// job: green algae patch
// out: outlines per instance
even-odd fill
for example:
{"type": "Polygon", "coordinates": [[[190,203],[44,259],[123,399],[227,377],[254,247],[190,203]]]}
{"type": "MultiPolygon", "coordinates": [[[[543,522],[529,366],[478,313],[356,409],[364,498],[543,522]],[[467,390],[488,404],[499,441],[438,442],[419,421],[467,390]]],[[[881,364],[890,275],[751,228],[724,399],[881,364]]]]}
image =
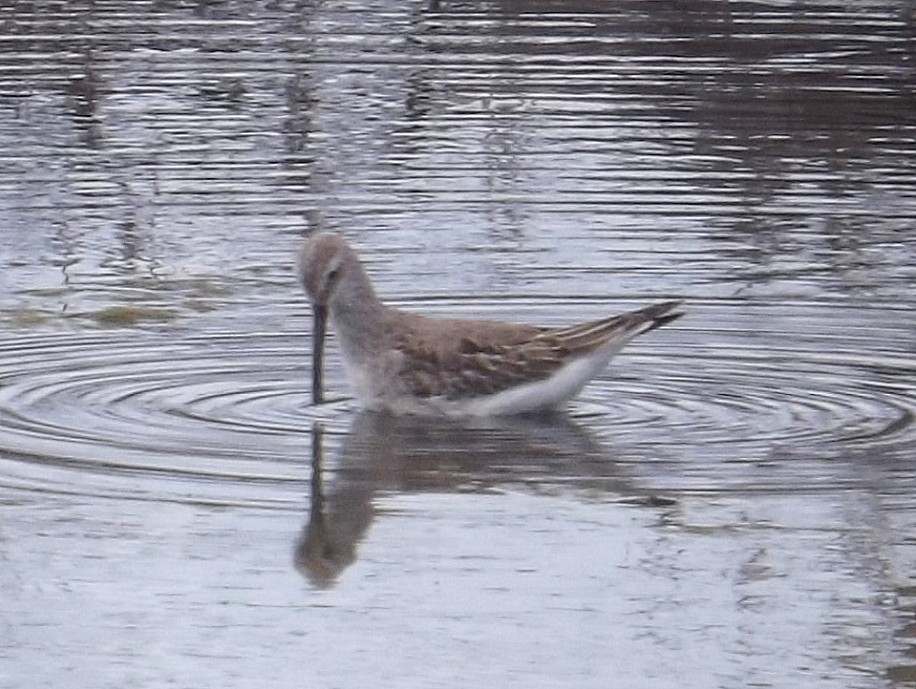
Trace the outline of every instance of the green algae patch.
{"type": "Polygon", "coordinates": [[[49,321],[53,316],[47,312],[42,310],[29,308],[19,308],[11,311],[3,318],[4,322],[12,327],[23,328],[40,325],[49,321]]]}
{"type": "Polygon", "coordinates": [[[161,322],[175,320],[179,315],[176,310],[163,308],[136,306],[112,306],[95,313],[94,317],[99,324],[107,326],[129,326],[147,322],[161,322]]]}

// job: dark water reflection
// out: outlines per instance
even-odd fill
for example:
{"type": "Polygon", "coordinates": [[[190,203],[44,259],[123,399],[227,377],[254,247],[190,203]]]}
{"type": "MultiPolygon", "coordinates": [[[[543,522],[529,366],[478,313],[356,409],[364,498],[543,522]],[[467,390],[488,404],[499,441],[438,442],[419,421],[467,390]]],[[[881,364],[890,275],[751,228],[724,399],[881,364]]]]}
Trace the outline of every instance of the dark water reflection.
{"type": "Polygon", "coordinates": [[[586,429],[564,415],[498,420],[448,420],[431,424],[428,419],[393,417],[365,412],[357,416],[345,436],[328,482],[325,472],[323,429],[319,423],[313,428],[311,505],[309,521],[297,549],[297,564],[304,575],[321,587],[331,585],[356,558],[356,547],[372,523],[377,497],[386,493],[436,492],[483,492],[511,490],[529,490],[550,495],[558,491],[594,498],[626,500],[627,504],[672,505],[675,500],[646,493],[619,474],[611,451],[594,440],[586,429]]]}
{"type": "MultiPolygon", "coordinates": [[[[913,284],[916,280],[916,17],[913,2],[573,2],[222,2],[97,0],[0,6],[0,561],[0,687],[76,684],[69,668],[95,685],[295,686],[338,678],[341,685],[607,686],[609,676],[626,686],[750,686],[899,687],[912,685],[916,508],[913,284]],[[356,415],[348,401],[308,407],[307,318],[290,260],[304,232],[339,230],[360,246],[381,293],[405,308],[553,323],[593,317],[672,295],[686,298],[690,316],[636,343],[583,393],[565,420],[466,427],[356,415]],[[313,473],[309,508],[310,456],[323,448],[323,470],[313,473]],[[310,435],[316,421],[326,430],[320,445],[310,435]]],[[[333,349],[327,377],[334,397],[346,395],[333,349]]]]}

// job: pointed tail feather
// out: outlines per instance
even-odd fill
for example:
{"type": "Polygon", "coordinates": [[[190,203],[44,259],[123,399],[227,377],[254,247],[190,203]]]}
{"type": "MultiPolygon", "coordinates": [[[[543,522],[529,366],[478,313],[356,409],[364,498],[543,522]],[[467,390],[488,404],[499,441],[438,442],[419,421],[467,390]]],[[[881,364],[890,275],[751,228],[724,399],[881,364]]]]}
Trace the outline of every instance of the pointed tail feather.
{"type": "Polygon", "coordinates": [[[681,301],[669,301],[655,304],[616,316],[601,319],[568,327],[551,330],[544,336],[558,339],[567,351],[587,353],[604,346],[613,340],[621,345],[637,336],[671,322],[681,317],[684,313],[676,309],[681,305],[681,301]]]}
{"type": "Polygon", "coordinates": [[[625,317],[634,318],[634,322],[631,328],[639,328],[646,326],[640,330],[640,334],[653,330],[676,320],[684,315],[683,311],[678,310],[682,303],[679,299],[674,301],[662,302],[625,314],[625,317]]]}

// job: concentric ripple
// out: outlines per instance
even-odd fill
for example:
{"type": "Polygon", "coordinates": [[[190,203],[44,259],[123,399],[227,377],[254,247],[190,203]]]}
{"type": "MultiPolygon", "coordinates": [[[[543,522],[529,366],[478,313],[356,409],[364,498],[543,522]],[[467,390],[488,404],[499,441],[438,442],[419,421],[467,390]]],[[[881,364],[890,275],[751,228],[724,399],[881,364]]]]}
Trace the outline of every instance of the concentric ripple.
{"type": "MultiPolygon", "coordinates": [[[[766,448],[795,445],[809,451],[853,444],[872,447],[877,443],[895,443],[907,434],[913,419],[912,398],[904,388],[850,377],[849,370],[856,362],[808,359],[790,366],[761,368],[761,363],[752,353],[720,350],[713,347],[702,353],[689,353],[678,365],[644,356],[632,361],[652,373],[640,379],[608,377],[594,385],[585,397],[598,406],[605,399],[604,410],[613,417],[618,434],[629,426],[637,431],[653,425],[664,425],[680,443],[686,440],[713,444],[727,440],[766,448]],[[720,362],[719,374],[714,381],[702,372],[684,372],[684,364],[703,362],[705,356],[720,362]],[[818,373],[815,377],[806,366],[817,366],[818,373]]],[[[897,366],[901,379],[907,372],[901,364],[888,364],[889,370],[897,366]]]]}
{"type": "Polygon", "coordinates": [[[0,396],[3,430],[0,450],[8,459],[3,481],[26,487],[68,491],[151,493],[158,499],[170,497],[225,500],[235,493],[247,502],[258,499],[255,491],[243,484],[299,481],[304,477],[302,460],[308,451],[301,431],[307,429],[304,356],[290,339],[228,336],[192,337],[177,341],[151,335],[140,342],[105,334],[24,338],[6,342],[0,349],[0,366],[4,372],[0,396]],[[201,491],[203,484],[219,484],[219,491],[201,491]],[[179,483],[167,488],[158,482],[179,483]]]}
{"type": "Polygon", "coordinates": [[[622,355],[607,374],[587,389],[582,401],[590,412],[608,416],[613,422],[602,424],[598,433],[624,450],[643,469],[646,458],[679,465],[665,470],[664,485],[715,491],[726,489],[752,490],[835,489],[846,482],[855,487],[880,467],[889,492],[913,490],[911,463],[916,427],[916,390],[913,385],[914,366],[904,312],[891,307],[798,304],[765,306],[745,320],[727,311],[697,315],[714,334],[684,331],[671,335],[658,345],[622,355]]]}
{"type": "MultiPolygon", "coordinates": [[[[347,433],[351,406],[346,402],[314,408],[309,405],[307,349],[298,335],[173,335],[116,332],[18,337],[0,345],[1,479],[5,485],[34,490],[235,503],[300,501],[307,470],[312,422],[320,419],[347,433]],[[282,487],[280,491],[258,491],[258,484],[282,487]]],[[[634,344],[571,406],[574,421],[609,445],[609,457],[641,463],[656,459],[681,463],[671,474],[701,476],[704,488],[728,487],[740,476],[764,488],[798,479],[800,469],[767,482],[759,467],[789,459],[818,460],[835,456],[901,458],[913,441],[916,402],[911,384],[913,365],[905,351],[842,350],[836,335],[824,329],[818,338],[781,339],[776,331],[765,344],[739,321],[716,337],[691,329],[686,321],[634,344]]],[[[704,314],[701,307],[696,317],[704,327],[723,314],[704,314]]],[[[842,342],[853,344],[856,330],[846,325],[842,342]]],[[[332,386],[344,391],[332,357],[332,386]]],[[[674,479],[670,484],[688,486],[691,482],[674,479]]]]}

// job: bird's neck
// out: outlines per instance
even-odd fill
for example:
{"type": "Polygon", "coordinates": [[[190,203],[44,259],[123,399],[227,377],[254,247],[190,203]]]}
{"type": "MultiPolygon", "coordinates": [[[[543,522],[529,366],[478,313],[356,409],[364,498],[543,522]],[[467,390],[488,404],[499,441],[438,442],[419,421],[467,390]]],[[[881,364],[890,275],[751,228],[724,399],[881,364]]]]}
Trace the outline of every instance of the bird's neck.
{"type": "Polygon", "coordinates": [[[381,336],[383,330],[382,323],[385,307],[376,295],[367,275],[359,264],[355,264],[338,288],[330,305],[330,317],[333,329],[339,340],[345,358],[352,360],[357,352],[376,352],[382,347],[381,336]]]}

